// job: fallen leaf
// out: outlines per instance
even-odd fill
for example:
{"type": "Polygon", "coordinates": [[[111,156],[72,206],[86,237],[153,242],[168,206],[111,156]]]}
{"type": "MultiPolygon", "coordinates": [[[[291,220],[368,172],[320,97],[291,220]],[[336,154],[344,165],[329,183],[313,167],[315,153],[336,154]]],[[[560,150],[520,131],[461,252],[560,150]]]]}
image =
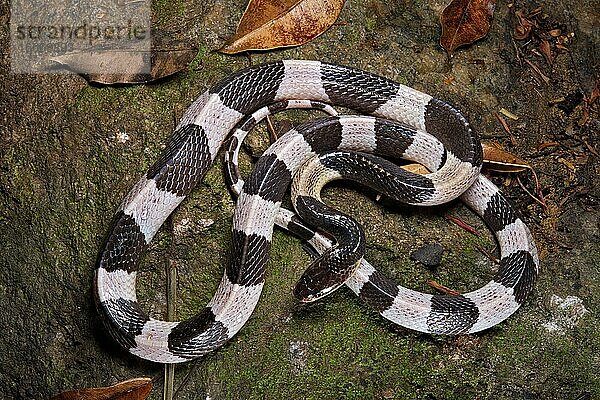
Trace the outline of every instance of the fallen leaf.
{"type": "Polygon", "coordinates": [[[549,65],[553,65],[553,58],[551,50],[550,44],[547,40],[543,39],[542,39],[539,45],[539,47],[544,57],[549,65]]]}
{"type": "Polygon", "coordinates": [[[91,388],[67,391],[51,398],[50,400],[144,400],[148,398],[152,388],[152,382],[150,378],[136,378],[121,382],[113,386],[97,388],[91,388]]]}
{"type": "Polygon", "coordinates": [[[336,20],[343,7],[345,0],[250,0],[234,34],[219,51],[228,54],[251,50],[262,50],[301,45],[317,37],[329,28],[336,20]]]}
{"type": "Polygon", "coordinates": [[[442,12],[440,19],[442,27],[442,34],[440,43],[446,50],[451,55],[457,47],[469,44],[487,35],[489,31],[495,8],[495,0],[453,0],[442,12]]]}
{"type": "Polygon", "coordinates": [[[523,10],[519,10],[515,12],[517,19],[517,23],[515,27],[515,31],[512,37],[516,40],[523,40],[529,38],[532,30],[535,26],[535,22],[526,17],[523,10]]]}
{"type": "Polygon", "coordinates": [[[526,161],[496,146],[490,144],[482,143],[484,167],[489,170],[498,172],[509,173],[516,173],[521,172],[527,169],[530,170],[534,178],[537,196],[528,191],[517,176],[517,181],[523,190],[546,210],[547,206],[544,199],[536,172],[526,161]]]}
{"type": "Polygon", "coordinates": [[[188,43],[176,40],[155,38],[149,51],[139,50],[111,50],[101,49],[71,52],[53,58],[52,60],[61,66],[66,68],[73,72],[79,73],[90,82],[105,84],[134,84],[151,82],[176,73],[186,68],[193,59],[197,53],[197,49],[188,43]]]}
{"type": "Polygon", "coordinates": [[[430,171],[422,165],[420,164],[414,163],[410,163],[412,164],[406,164],[399,167],[409,172],[422,175],[431,173],[430,172],[430,171]]]}
{"type": "Polygon", "coordinates": [[[483,161],[487,169],[499,172],[520,172],[531,168],[528,163],[524,160],[508,152],[490,144],[482,143],[483,153],[483,161]]]}

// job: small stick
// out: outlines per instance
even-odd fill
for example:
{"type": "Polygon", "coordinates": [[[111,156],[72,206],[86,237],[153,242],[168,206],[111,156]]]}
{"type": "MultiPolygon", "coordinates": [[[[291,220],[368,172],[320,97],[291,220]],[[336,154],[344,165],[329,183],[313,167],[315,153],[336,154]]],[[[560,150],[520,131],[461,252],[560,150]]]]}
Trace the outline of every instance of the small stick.
{"type": "Polygon", "coordinates": [[[433,280],[427,280],[427,284],[439,291],[445,294],[453,296],[457,296],[461,294],[461,293],[452,289],[448,288],[445,286],[433,280]]]}
{"type": "Polygon", "coordinates": [[[472,234],[476,236],[480,236],[479,232],[474,228],[469,225],[465,222],[460,219],[460,218],[449,215],[445,215],[444,217],[448,220],[454,223],[463,229],[472,234]]]}

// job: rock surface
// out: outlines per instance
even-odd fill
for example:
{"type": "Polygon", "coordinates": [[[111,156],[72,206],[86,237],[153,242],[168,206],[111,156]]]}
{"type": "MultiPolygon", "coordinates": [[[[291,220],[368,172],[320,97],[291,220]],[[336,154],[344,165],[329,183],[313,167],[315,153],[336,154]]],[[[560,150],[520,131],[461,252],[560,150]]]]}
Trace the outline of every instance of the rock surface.
{"type": "MultiPolygon", "coordinates": [[[[201,360],[176,367],[177,400],[190,399],[574,399],[587,392],[600,399],[600,322],[596,308],[600,301],[600,236],[599,123],[597,107],[584,127],[579,124],[584,112],[581,104],[568,116],[552,102],[579,90],[590,94],[599,69],[598,5],[592,1],[538,2],[542,19],[569,34],[568,52],[557,53],[551,66],[533,52],[526,54],[549,79],[548,85],[516,55],[512,36],[515,9],[534,7],[527,2],[498,3],[491,32],[484,40],[455,53],[450,66],[439,44],[438,15],[446,2],[348,1],[334,28],[305,46],[235,58],[212,52],[233,32],[247,2],[238,0],[213,1],[153,1],[156,29],[193,41],[201,50],[188,70],[156,84],[131,87],[95,87],[73,75],[9,75],[8,2],[0,4],[2,46],[0,92],[1,127],[0,142],[0,399],[46,399],[59,392],[82,387],[107,386],[132,377],[149,376],[156,380],[151,399],[161,399],[163,366],[144,362],[121,350],[104,331],[93,305],[92,280],[96,258],[112,217],[123,197],[159,154],[178,119],[195,98],[218,80],[252,63],[289,58],[319,59],[372,71],[444,99],[463,111],[483,140],[502,142],[506,149],[529,161],[537,172],[548,207],[546,211],[521,190],[514,176],[493,175],[530,227],[541,252],[541,274],[535,290],[516,314],[487,333],[455,338],[424,335],[393,326],[344,289],[317,304],[299,307],[290,292],[309,261],[298,240],[276,231],[264,292],[254,315],[241,332],[223,348],[201,360]],[[563,299],[574,295],[589,312],[557,334],[542,326],[554,316],[553,294],[563,299]],[[503,107],[520,117],[509,121],[510,135],[502,128],[495,114],[503,107]]],[[[342,183],[325,191],[325,200],[360,219],[367,231],[369,261],[407,287],[432,293],[426,282],[430,277],[461,291],[475,289],[492,279],[494,266],[477,248],[495,252],[490,234],[478,239],[442,218],[449,212],[486,233],[481,222],[458,202],[429,210],[375,201],[376,195],[342,183]],[[435,271],[424,271],[407,257],[415,248],[434,241],[445,247],[444,265],[435,271]]],[[[173,217],[172,228],[163,228],[153,241],[138,278],[138,297],[149,314],[162,319],[166,312],[165,265],[177,268],[178,282],[177,317],[190,318],[211,299],[227,259],[233,203],[222,181],[221,167],[217,164],[173,217]]],[[[531,174],[518,177],[531,190],[531,174]]],[[[281,117],[298,121],[304,112],[281,117]]]]}

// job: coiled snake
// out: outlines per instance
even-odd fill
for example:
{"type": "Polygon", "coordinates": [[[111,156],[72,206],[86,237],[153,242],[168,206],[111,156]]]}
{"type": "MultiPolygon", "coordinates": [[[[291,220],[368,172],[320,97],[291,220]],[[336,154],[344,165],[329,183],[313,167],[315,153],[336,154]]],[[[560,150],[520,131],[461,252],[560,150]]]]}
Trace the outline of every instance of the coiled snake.
{"type": "MultiPolygon", "coordinates": [[[[167,363],[183,362],[203,355],[221,346],[241,329],[255,308],[262,289],[274,222],[289,227],[323,252],[332,245],[325,237],[303,226],[295,216],[280,208],[281,199],[295,172],[305,163],[317,155],[336,150],[373,153],[389,157],[403,157],[423,163],[433,173],[425,176],[404,175],[408,186],[420,189],[401,195],[414,204],[430,204],[458,197],[483,218],[495,234],[501,249],[500,267],[493,280],[480,289],[458,296],[424,294],[395,285],[361,258],[355,272],[349,276],[345,284],[390,321],[423,332],[450,334],[477,332],[501,322],[518,308],[531,290],[538,272],[537,250],[528,229],[496,187],[480,174],[481,146],[463,116],[451,106],[428,95],[378,76],[350,68],[313,61],[286,60],[253,67],[238,72],[223,80],[194,101],[182,118],[162,155],[126,196],[117,212],[101,253],[95,275],[95,298],[103,321],[113,337],[133,354],[152,361],[167,363]],[[148,244],[165,220],[198,183],[212,164],[222,143],[238,123],[269,104],[293,104],[295,100],[322,102],[349,108],[374,117],[360,116],[333,117],[302,125],[284,135],[266,151],[241,189],[235,210],[232,232],[232,255],[216,293],[204,310],[189,320],[178,322],[161,321],[149,318],[141,309],[136,299],[135,282],[138,263],[148,244]]],[[[322,157],[315,161],[331,168],[322,157]]]]}

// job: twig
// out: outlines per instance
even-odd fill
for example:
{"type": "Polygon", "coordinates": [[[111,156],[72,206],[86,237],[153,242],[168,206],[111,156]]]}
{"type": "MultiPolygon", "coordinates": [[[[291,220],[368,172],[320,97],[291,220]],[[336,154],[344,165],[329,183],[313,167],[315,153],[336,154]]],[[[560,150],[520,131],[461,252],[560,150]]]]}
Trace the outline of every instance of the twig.
{"type": "Polygon", "coordinates": [[[439,291],[445,294],[453,296],[457,296],[461,294],[461,293],[452,289],[448,288],[445,286],[433,280],[427,280],[427,284],[439,291]]]}
{"type": "Polygon", "coordinates": [[[200,361],[199,358],[191,363],[191,365],[183,379],[181,381],[180,385],[174,393],[174,397],[177,397],[182,389],[186,386],[191,379],[193,373],[197,368],[200,361]]]}
{"type": "Polygon", "coordinates": [[[600,156],[596,150],[595,149],[595,148],[590,145],[587,141],[582,139],[583,144],[587,147],[587,149],[597,157],[599,157],[600,156]]]}
{"type": "Polygon", "coordinates": [[[499,264],[499,259],[492,255],[491,252],[488,251],[484,248],[478,244],[476,244],[476,248],[492,262],[495,264],[499,264]]]}
{"type": "MultiPolygon", "coordinates": [[[[533,199],[542,206],[545,212],[548,208],[547,203],[546,205],[545,200],[541,200],[536,196],[531,193],[522,183],[519,177],[517,175],[517,181],[520,187],[533,199]]],[[[540,193],[541,195],[541,192],[537,192],[540,193]]]]}
{"type": "MultiPolygon", "coordinates": [[[[172,322],[175,318],[176,310],[177,277],[176,263],[173,259],[174,243],[174,236],[173,238],[174,228],[172,219],[170,216],[167,221],[169,230],[171,234],[171,239],[169,256],[165,266],[166,267],[167,293],[167,320],[172,322]]],[[[164,375],[164,381],[163,400],[172,400],[174,393],[174,376],[175,368],[174,364],[165,364],[164,375]]]]}
{"type": "Polygon", "coordinates": [[[549,85],[551,79],[544,74],[542,72],[538,66],[526,59],[523,60],[538,74],[538,75],[543,81],[546,85],[549,85]]]}
{"type": "Polygon", "coordinates": [[[479,232],[475,229],[459,218],[447,214],[447,215],[443,216],[448,220],[454,223],[463,229],[472,234],[476,236],[480,236],[479,232]]]}
{"type": "Polygon", "coordinates": [[[267,127],[269,134],[270,142],[273,143],[278,139],[278,136],[274,126],[273,123],[272,119],[270,115],[267,115],[266,119],[267,127]]]}

